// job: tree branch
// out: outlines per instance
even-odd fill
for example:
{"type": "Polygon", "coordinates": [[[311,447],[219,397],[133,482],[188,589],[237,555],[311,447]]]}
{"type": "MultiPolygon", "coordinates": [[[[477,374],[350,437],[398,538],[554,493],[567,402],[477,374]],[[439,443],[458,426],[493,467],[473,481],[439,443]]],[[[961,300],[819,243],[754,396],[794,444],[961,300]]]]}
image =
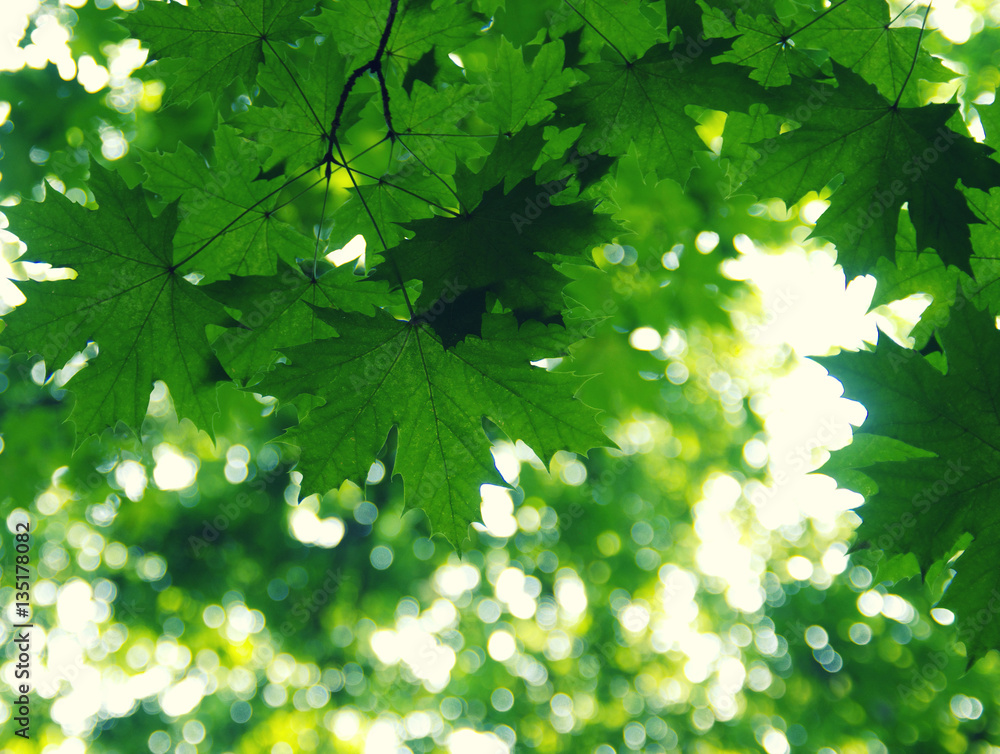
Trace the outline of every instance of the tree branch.
{"type": "Polygon", "coordinates": [[[347,81],[339,99],[329,133],[327,153],[325,159],[328,172],[333,161],[334,145],[348,97],[360,76],[367,72],[374,73],[378,80],[381,91],[383,105],[383,112],[387,127],[390,140],[394,139],[395,133],[393,128],[389,106],[389,96],[386,82],[382,70],[382,59],[390,37],[398,8],[399,0],[390,0],[390,8],[380,41],[375,54],[372,59],[352,71],[347,81]]]}

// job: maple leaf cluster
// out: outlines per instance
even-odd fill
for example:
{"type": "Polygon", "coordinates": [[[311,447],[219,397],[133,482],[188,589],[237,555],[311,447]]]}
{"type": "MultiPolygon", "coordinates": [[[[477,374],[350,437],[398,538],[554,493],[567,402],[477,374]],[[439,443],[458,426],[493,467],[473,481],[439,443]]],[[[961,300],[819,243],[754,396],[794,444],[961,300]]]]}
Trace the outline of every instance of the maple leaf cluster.
{"type": "MultiPolygon", "coordinates": [[[[1000,196],[997,105],[979,108],[987,142],[971,139],[957,104],[927,104],[922,88],[948,82],[955,74],[922,48],[927,10],[913,7],[894,17],[883,0],[788,5],[767,2],[638,3],[613,0],[544,3],[523,19],[488,2],[249,0],[207,0],[187,6],[151,1],[121,21],[151,51],[148,75],[165,81],[168,107],[210,102],[217,114],[208,152],[180,142],[175,151],[142,153],[140,184],[131,188],[116,171],[93,165],[87,208],[52,190],[43,203],[25,201],[4,210],[32,258],[76,271],[72,280],[25,283],[26,303],[7,316],[3,345],[42,356],[51,371],[95,342],[99,351],[70,382],[79,442],[121,422],[138,431],[154,380],[164,380],[179,414],[211,433],[217,384],[225,380],[298,406],[301,420],[281,439],[298,447],[303,492],[323,492],[349,479],[361,483],[392,430],[399,434],[393,472],[403,479],[406,504],[426,511],[433,530],[458,545],[479,513],[481,483],[500,483],[483,419],[548,462],[558,449],[581,453],[609,444],[593,410],[576,398],[583,378],[535,364],[567,353],[586,331],[574,326],[564,289],[574,268],[593,266],[593,250],[634,232],[617,219],[609,190],[618,158],[632,153],[655,179],[686,184],[699,159],[717,160],[725,174],[719,192],[795,203],[812,191],[830,199],[812,234],[834,243],[845,272],[879,277],[878,304],[923,291],[935,299],[914,335],[921,346],[936,338],[941,349],[927,358],[891,345],[823,362],[871,412],[865,432],[883,438],[830,469],[845,484],[877,491],[861,533],[889,553],[915,553],[924,570],[974,536],[960,563],[960,608],[980,604],[1000,583],[1000,570],[987,568],[999,423],[994,400],[1000,196]],[[360,234],[368,245],[362,263],[333,265],[328,256],[360,234]],[[726,114],[721,143],[706,144],[696,126],[709,110],[726,114]],[[906,513],[913,519],[882,545],[877,534],[906,513]],[[488,65],[464,65],[463,50],[489,51],[488,65]]],[[[1000,641],[993,629],[975,634],[973,652],[1000,641]]]]}

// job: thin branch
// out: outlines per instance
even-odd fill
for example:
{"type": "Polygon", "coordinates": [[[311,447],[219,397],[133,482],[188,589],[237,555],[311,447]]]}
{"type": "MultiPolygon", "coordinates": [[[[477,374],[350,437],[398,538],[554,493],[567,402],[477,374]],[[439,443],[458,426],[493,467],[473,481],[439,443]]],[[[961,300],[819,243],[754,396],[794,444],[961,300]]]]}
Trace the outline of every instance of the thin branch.
{"type": "Polygon", "coordinates": [[[397,13],[399,0],[390,0],[390,7],[386,23],[376,53],[372,59],[357,68],[350,74],[339,99],[329,133],[329,140],[326,161],[332,161],[335,143],[343,161],[346,162],[336,140],[336,135],[341,125],[341,121],[348,97],[361,75],[367,72],[372,72],[376,74],[382,91],[383,113],[390,132],[389,139],[393,138],[394,133],[392,129],[388,91],[382,71],[382,60],[393,26],[397,13]]]}
{"type": "Polygon", "coordinates": [[[380,86],[382,98],[383,110],[383,114],[387,125],[389,138],[393,139],[396,133],[392,122],[390,109],[388,88],[381,65],[381,59],[374,70],[380,86]]]}
{"type": "Polygon", "coordinates": [[[900,88],[900,90],[893,104],[893,109],[897,108],[910,78],[914,72],[920,50],[921,41],[926,27],[931,9],[934,1],[932,0],[928,4],[924,19],[919,32],[916,46],[910,68],[900,88]]]}

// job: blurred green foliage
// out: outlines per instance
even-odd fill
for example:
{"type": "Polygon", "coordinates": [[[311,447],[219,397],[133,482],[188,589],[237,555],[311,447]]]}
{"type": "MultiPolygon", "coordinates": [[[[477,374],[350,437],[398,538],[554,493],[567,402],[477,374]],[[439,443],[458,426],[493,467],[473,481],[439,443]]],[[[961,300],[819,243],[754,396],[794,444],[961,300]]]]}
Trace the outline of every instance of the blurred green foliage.
{"type": "MultiPolygon", "coordinates": [[[[273,439],[295,422],[295,411],[251,392],[222,388],[216,442],[176,415],[162,382],[157,385],[139,438],[122,431],[76,450],[63,380],[49,380],[22,357],[4,355],[0,377],[0,494],[6,525],[0,544],[0,604],[11,604],[12,521],[31,518],[34,628],[32,740],[5,737],[0,752],[247,752],[587,752],[734,752],[871,754],[892,751],[986,754],[1000,746],[997,652],[968,668],[960,629],[932,609],[951,575],[887,585],[873,583],[874,560],[862,551],[846,555],[857,515],[820,515],[801,499],[779,524],[766,508],[797,493],[778,484],[748,449],[767,436],[759,400],[796,358],[755,343],[733,320],[766,315],[752,290],[720,269],[746,235],[760,248],[780,250],[803,242],[801,210],[722,197],[720,160],[702,155],[686,187],[656,179],[633,154],[599,181],[638,242],[593,249],[596,269],[568,266],[570,297],[603,316],[557,368],[595,375],[580,395],[599,409],[620,450],[558,455],[548,470],[526,449],[493,432],[499,467],[512,487],[487,490],[486,523],[461,555],[430,533],[421,513],[403,513],[401,484],[390,478],[396,439],[391,435],[363,490],[352,484],[301,500],[293,454],[273,439]],[[629,336],[646,327],[662,338],[658,347],[637,349],[629,336]]],[[[0,100],[13,103],[0,135],[4,194],[28,195],[43,177],[85,188],[87,155],[138,181],[137,149],[171,150],[179,141],[204,152],[216,111],[204,105],[121,112],[48,68],[0,74],[0,100]],[[131,151],[118,161],[99,157],[105,127],[120,130],[131,151]]],[[[996,85],[995,28],[989,25],[963,45],[933,34],[927,48],[968,66],[968,100],[996,85]]],[[[60,20],[75,30],[71,49],[105,63],[104,44],[124,39],[109,10],[87,4],[60,20]]],[[[557,4],[508,3],[478,3],[510,40],[526,45],[557,4]]],[[[470,76],[490,63],[491,36],[462,54],[470,76]]],[[[3,676],[8,682],[13,658],[9,623],[3,623],[3,676]]],[[[0,716],[10,732],[13,695],[4,688],[0,716]]],[[[436,63],[413,79],[440,82],[447,70],[436,63]]],[[[594,42],[579,33],[566,55],[583,55],[594,42]]],[[[325,201],[318,190],[304,198],[302,218],[325,201]]],[[[704,113],[709,137],[722,131],[718,117],[704,113]]]]}

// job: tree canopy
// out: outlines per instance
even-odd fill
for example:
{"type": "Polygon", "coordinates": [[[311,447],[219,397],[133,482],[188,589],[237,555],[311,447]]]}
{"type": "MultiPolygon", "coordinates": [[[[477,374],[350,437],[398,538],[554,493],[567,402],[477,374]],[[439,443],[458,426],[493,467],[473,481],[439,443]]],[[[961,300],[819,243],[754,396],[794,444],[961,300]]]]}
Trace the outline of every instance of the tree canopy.
{"type": "Polygon", "coordinates": [[[6,528],[30,520],[36,697],[34,740],[9,744],[18,751],[421,752],[787,752],[990,751],[1000,744],[997,492],[998,455],[1000,175],[996,12],[881,1],[646,0],[221,0],[96,4],[84,0],[25,11],[25,37],[0,76],[4,264],[0,465],[6,528]],[[874,286],[857,319],[884,331],[849,342],[832,334],[817,349],[770,345],[762,333],[822,305],[800,300],[808,274],[841,267],[839,301],[874,286]],[[803,284],[762,295],[766,268],[803,284]],[[795,380],[808,373],[810,392],[792,409],[795,380]]]}

